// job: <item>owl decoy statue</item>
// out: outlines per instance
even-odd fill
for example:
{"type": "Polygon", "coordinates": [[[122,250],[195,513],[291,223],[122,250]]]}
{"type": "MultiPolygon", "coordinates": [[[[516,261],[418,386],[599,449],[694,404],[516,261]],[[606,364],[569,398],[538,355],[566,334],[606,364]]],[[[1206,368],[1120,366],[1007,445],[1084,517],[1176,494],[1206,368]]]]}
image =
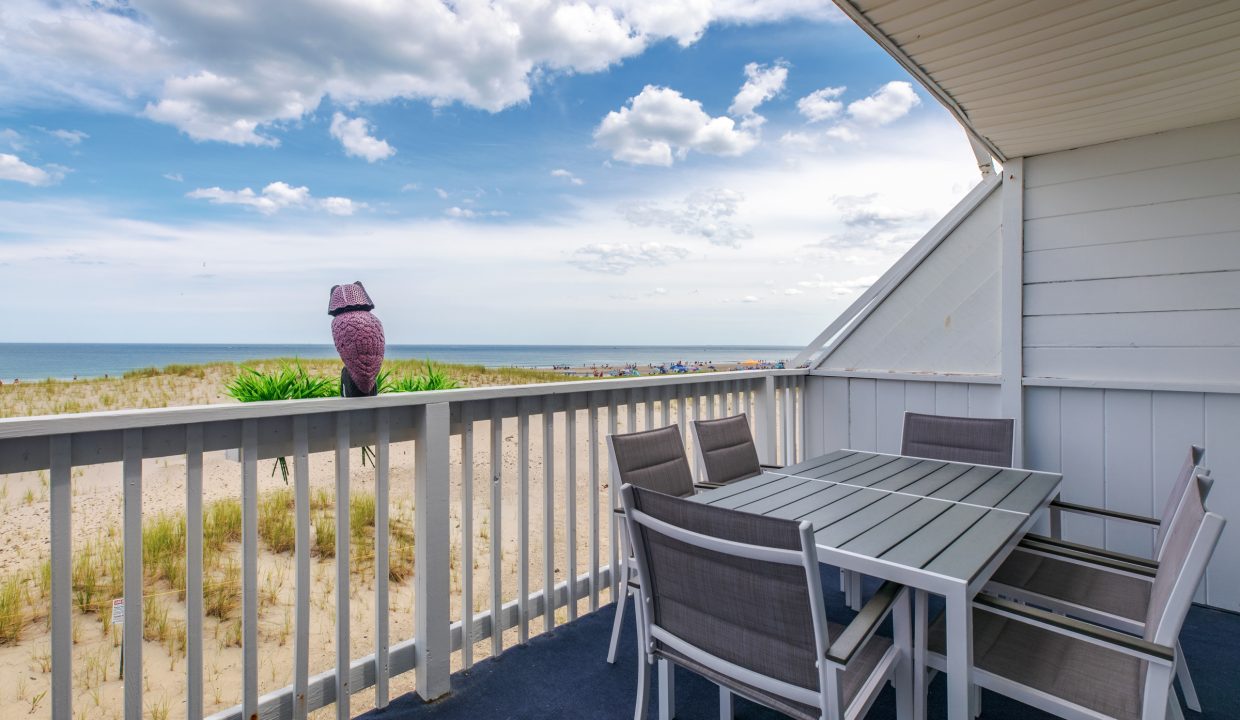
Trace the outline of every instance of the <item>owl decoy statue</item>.
{"type": "Polygon", "coordinates": [[[328,314],[332,316],[332,334],[335,346],[344,364],[341,377],[341,394],[345,397],[374,396],[379,391],[376,382],[384,357],[385,341],[382,323],[371,311],[375,306],[360,281],[349,284],[333,286],[330,293],[328,314]]]}

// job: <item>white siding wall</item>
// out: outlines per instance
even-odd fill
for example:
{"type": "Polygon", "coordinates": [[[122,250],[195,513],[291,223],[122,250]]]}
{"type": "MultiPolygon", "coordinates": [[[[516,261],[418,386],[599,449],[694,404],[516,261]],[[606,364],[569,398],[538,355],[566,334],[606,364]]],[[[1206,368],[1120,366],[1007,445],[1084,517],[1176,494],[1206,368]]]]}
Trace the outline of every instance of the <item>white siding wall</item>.
{"type": "Polygon", "coordinates": [[[1240,383],[1240,121],[1232,121],[1025,159],[1025,368],[1027,377],[1167,382],[1240,383]]]}
{"type": "Polygon", "coordinates": [[[930,371],[996,375],[999,371],[999,292],[1001,192],[994,192],[948,235],[938,247],[830,354],[823,367],[837,369],[923,372],[930,371]]]}
{"type": "MultiPolygon", "coordinates": [[[[1207,447],[1205,461],[1216,479],[1208,504],[1230,520],[1197,600],[1237,612],[1240,607],[1240,394],[1078,388],[1032,387],[1025,389],[1025,464],[1030,468],[1064,473],[1063,496],[1070,501],[1147,515],[1159,513],[1191,443],[1207,447]]],[[[807,418],[807,428],[819,429],[818,447],[811,441],[810,453],[845,448],[898,453],[904,410],[964,416],[1000,416],[998,385],[927,380],[888,380],[821,376],[809,378],[808,396],[822,398],[821,404],[807,403],[807,413],[817,406],[821,416],[807,418]]],[[[1129,553],[1149,554],[1154,535],[1125,524],[1065,515],[1064,537],[1129,553]]]]}

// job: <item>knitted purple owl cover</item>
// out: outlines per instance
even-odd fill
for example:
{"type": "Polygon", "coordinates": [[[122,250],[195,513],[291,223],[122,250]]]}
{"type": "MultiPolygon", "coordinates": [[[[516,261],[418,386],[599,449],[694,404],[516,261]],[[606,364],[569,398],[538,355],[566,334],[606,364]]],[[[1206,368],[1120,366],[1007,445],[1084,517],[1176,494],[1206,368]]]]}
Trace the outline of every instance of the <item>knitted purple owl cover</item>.
{"type": "Polygon", "coordinates": [[[331,289],[328,314],[332,316],[332,334],[335,346],[346,368],[342,378],[342,394],[346,396],[377,394],[376,380],[384,357],[385,341],[382,323],[371,311],[375,306],[360,281],[349,284],[337,285],[331,289]]]}

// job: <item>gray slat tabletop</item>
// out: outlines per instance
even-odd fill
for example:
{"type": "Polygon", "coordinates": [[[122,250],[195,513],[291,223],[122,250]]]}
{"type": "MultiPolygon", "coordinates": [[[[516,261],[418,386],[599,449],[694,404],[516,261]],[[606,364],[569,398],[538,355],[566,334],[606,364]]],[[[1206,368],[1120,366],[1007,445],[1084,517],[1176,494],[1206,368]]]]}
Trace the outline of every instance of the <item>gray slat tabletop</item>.
{"type": "Polygon", "coordinates": [[[948,462],[842,449],[832,453],[696,495],[694,501],[760,514],[812,522],[817,545],[972,584],[995,556],[1009,546],[1013,538],[1057,492],[1061,479],[1059,474],[948,462]]]}

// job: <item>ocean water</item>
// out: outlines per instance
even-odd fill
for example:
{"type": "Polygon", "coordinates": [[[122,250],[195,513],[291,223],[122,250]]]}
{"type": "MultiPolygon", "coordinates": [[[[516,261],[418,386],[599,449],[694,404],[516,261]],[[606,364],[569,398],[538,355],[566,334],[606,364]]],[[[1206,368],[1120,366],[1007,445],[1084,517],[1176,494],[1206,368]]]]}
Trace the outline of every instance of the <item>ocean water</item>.
{"type": "MultiPolygon", "coordinates": [[[[148,367],[226,361],[236,362],[277,357],[294,357],[318,359],[338,357],[333,345],[131,344],[12,343],[0,343],[0,381],[85,378],[120,375],[127,371],[148,367]]],[[[503,367],[545,368],[560,365],[577,367],[608,364],[612,365],[708,361],[723,363],[753,359],[763,361],[791,360],[802,348],[795,346],[748,346],[744,345],[672,346],[476,345],[387,345],[386,357],[394,359],[429,359],[441,362],[503,367]]]]}

